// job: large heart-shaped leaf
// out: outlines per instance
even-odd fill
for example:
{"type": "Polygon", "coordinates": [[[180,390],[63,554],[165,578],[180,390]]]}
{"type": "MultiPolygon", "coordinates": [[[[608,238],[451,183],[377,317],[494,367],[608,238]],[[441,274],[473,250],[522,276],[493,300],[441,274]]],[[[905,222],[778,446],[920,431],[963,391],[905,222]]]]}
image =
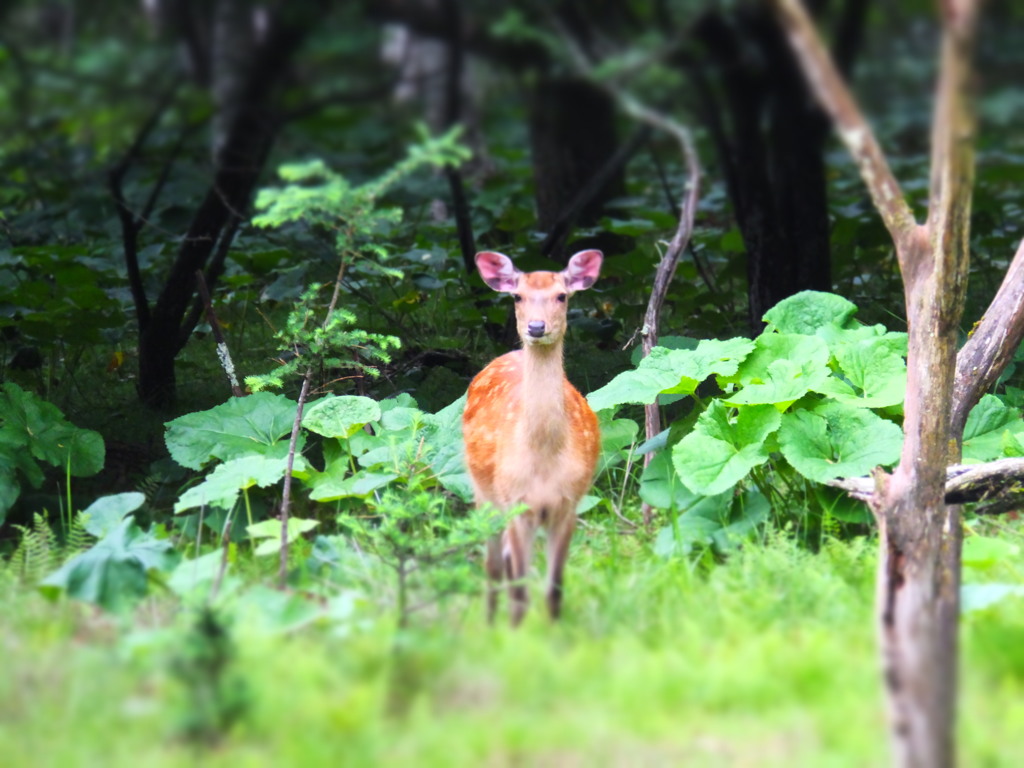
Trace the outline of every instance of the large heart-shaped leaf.
{"type": "Polygon", "coordinates": [[[368,423],[381,419],[382,414],[381,407],[376,401],[368,397],[358,396],[338,396],[324,398],[309,406],[303,414],[302,426],[326,437],[348,438],[368,423]]]}
{"type": "Polygon", "coordinates": [[[730,376],[735,373],[739,364],[752,350],[753,342],[743,337],[727,340],[703,340],[693,349],[670,349],[655,347],[639,364],[636,369],[620,374],[605,386],[589,394],[587,398],[593,410],[598,411],[629,403],[645,404],[654,402],[660,393],[692,394],[700,383],[712,375],[730,376]]]}
{"type": "Polygon", "coordinates": [[[1003,456],[1008,444],[1012,447],[1013,441],[1007,439],[1024,432],[1024,422],[1018,409],[1007,405],[994,395],[985,394],[971,411],[964,428],[962,457],[966,461],[988,461],[1003,456]]]}
{"type": "Polygon", "coordinates": [[[131,607],[147,593],[148,571],[169,571],[177,564],[178,556],[173,550],[171,542],[141,530],[132,518],[126,518],[90,549],[72,558],[42,582],[40,589],[50,597],[56,597],[62,590],[71,598],[94,603],[110,611],[121,611],[131,607]]]}
{"type": "Polygon", "coordinates": [[[673,449],[673,463],[680,478],[692,492],[703,495],[714,495],[732,488],[754,468],[767,461],[769,455],[765,440],[779,428],[781,415],[773,405],[742,407],[734,417],[729,407],[716,400],[699,418],[693,431],[679,442],[673,449]]]}
{"type": "MultiPolygon", "coordinates": [[[[217,466],[200,484],[185,491],[175,504],[174,510],[176,514],[193,508],[208,506],[229,510],[233,508],[241,491],[253,486],[267,487],[276,483],[283,478],[287,467],[286,459],[256,455],[251,455],[229,460],[217,466]]],[[[301,465],[305,463],[301,456],[296,456],[296,462],[301,465]]]]}
{"type": "Polygon", "coordinates": [[[842,477],[853,477],[865,475],[878,465],[888,466],[898,461],[903,444],[903,433],[899,426],[880,417],[872,411],[826,400],[810,409],[794,411],[783,416],[778,438],[781,452],[795,469],[810,480],[823,482],[842,477]]]}
{"type": "Polygon", "coordinates": [[[173,459],[183,466],[197,470],[214,460],[224,461],[254,454],[272,457],[284,457],[288,450],[288,441],[280,439],[291,433],[298,405],[284,396],[267,392],[258,392],[247,397],[234,398],[209,410],[185,415],[167,423],[166,444],[173,459]]]}
{"type": "Polygon", "coordinates": [[[815,291],[803,291],[781,301],[765,313],[763,319],[769,326],[769,330],[774,329],[785,334],[814,334],[818,328],[828,325],[844,326],[857,311],[856,305],[844,298],[833,294],[815,291]]]}

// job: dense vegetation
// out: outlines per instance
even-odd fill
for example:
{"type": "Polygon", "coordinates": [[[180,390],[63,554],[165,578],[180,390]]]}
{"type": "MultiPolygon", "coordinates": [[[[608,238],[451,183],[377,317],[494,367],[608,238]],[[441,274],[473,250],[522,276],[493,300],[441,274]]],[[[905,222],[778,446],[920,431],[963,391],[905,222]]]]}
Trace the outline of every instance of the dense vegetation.
{"type": "MultiPolygon", "coordinates": [[[[678,3],[693,37],[676,58],[653,39],[659,4],[630,3],[626,19],[572,16],[568,29],[530,7],[442,4],[478,23],[458,58],[406,50],[382,63],[383,16],[438,43],[402,2],[274,16],[263,38],[229,15],[246,4],[154,3],[148,20],[134,5],[114,2],[85,20],[64,5],[15,4],[0,12],[0,743],[6,764],[876,765],[886,758],[871,604],[876,555],[867,508],[827,484],[898,461],[907,353],[901,294],[890,244],[851,165],[820,133],[821,202],[800,209],[787,195],[785,141],[723,125],[736,73],[723,60],[723,23],[745,44],[772,48],[745,4],[678,3]],[[566,619],[554,627],[537,611],[516,633],[483,622],[481,544],[505,522],[474,513],[459,442],[462,395],[472,374],[511,344],[508,307],[469,268],[473,248],[499,248],[525,269],[554,267],[579,246],[607,253],[600,282],[573,300],[567,374],[600,414],[603,452],[568,570],[566,619]],[[682,95],[673,118],[690,125],[706,169],[691,243],[661,311],[664,336],[642,359],[637,340],[654,269],[676,226],[685,171],[668,137],[631,123],[623,102],[648,99],[658,109],[682,95]],[[618,28],[589,68],[573,69],[572,40],[618,28]],[[192,39],[168,9],[187,9],[193,24],[209,24],[206,57],[174,53],[192,39]],[[447,90],[409,69],[417,54],[448,72],[447,90]],[[665,429],[645,440],[642,406],[659,403],[665,429]],[[738,174],[730,145],[773,171],[738,174]],[[578,169],[614,153],[601,185],[578,169]],[[585,140],[558,104],[587,113],[585,140]],[[759,230],[757,206],[790,222],[759,230]],[[819,249],[789,257],[794,237],[819,249]]],[[[1024,531],[1016,515],[969,509],[965,529],[961,752],[969,765],[1016,765],[1024,758],[1024,531]]],[[[999,281],[1020,234],[1019,12],[996,2],[980,64],[985,80],[965,338],[999,281]]],[[[926,167],[932,24],[876,14],[862,17],[864,40],[848,52],[881,134],[909,177],[926,167]]],[[[964,461],[1024,456],[1024,387],[1014,366],[973,411],[964,434],[964,461]]]]}

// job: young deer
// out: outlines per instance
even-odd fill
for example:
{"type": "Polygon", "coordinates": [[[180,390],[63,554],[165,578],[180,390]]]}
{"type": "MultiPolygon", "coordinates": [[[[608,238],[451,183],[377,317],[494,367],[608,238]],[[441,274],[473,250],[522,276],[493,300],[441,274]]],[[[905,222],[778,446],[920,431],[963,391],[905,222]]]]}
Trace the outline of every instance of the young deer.
{"type": "Polygon", "coordinates": [[[603,257],[601,251],[589,250],[574,254],[564,271],[521,273],[504,254],[483,251],[475,256],[479,273],[492,289],[513,294],[517,327],[524,349],[508,353],[492,361],[470,384],[463,419],[466,459],[478,505],[488,504],[503,511],[524,503],[527,508],[513,519],[503,534],[487,543],[486,568],[491,585],[488,597],[488,620],[492,622],[497,606],[499,584],[503,577],[510,581],[511,623],[516,626],[525,614],[528,598],[523,581],[530,562],[535,532],[543,524],[548,532],[547,604],[551,618],[558,619],[561,610],[563,571],[576,521],[576,506],[591,484],[601,442],[596,416],[564,374],[563,341],[567,325],[567,299],[572,293],[589,288],[597,279],[603,257]]]}

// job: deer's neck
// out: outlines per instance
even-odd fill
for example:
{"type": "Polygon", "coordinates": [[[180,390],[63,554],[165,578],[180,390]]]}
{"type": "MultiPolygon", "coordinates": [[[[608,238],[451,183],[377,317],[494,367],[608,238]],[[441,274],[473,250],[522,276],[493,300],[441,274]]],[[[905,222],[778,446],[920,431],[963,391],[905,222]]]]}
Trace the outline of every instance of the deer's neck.
{"type": "Polygon", "coordinates": [[[523,351],[524,361],[522,387],[522,399],[524,415],[522,423],[526,438],[534,449],[548,447],[554,449],[560,448],[564,442],[566,432],[563,345],[558,343],[546,346],[536,345],[526,345],[523,351]]]}

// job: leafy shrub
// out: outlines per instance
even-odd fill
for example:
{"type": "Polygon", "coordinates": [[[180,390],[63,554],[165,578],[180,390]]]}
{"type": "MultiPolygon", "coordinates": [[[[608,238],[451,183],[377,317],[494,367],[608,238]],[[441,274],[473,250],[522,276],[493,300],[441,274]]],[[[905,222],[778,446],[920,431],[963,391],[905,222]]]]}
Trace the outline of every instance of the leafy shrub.
{"type": "MultiPolygon", "coordinates": [[[[903,438],[900,426],[906,379],[906,335],[856,321],[854,304],[836,295],[805,291],[778,304],[765,315],[766,329],[757,339],[705,340],[688,349],[656,348],[633,369],[620,375],[587,398],[594,409],[609,415],[624,405],[689,400],[690,410],[640,451],[659,450],[641,477],[640,495],[650,505],[678,513],[657,537],[656,549],[664,555],[688,553],[697,545],[725,551],[754,530],[773,512],[782,524],[800,524],[809,543],[825,528],[871,521],[867,508],[826,484],[833,479],[866,475],[877,466],[890,467],[899,460],[903,438]]],[[[1018,408],[993,395],[986,395],[970,414],[964,434],[964,461],[984,461],[1004,456],[1024,456],[1024,423],[1018,408]]]]}
{"type": "Polygon", "coordinates": [[[642,474],[640,494],[651,505],[683,513],[658,538],[663,553],[688,552],[695,544],[727,549],[730,540],[748,533],[767,517],[770,508],[797,522],[809,512],[819,520],[828,515],[850,522],[864,522],[866,513],[820,485],[839,477],[864,475],[877,465],[890,466],[899,459],[903,434],[896,420],[901,413],[906,373],[906,336],[854,320],[855,305],[838,296],[806,291],[784,301],[765,314],[766,330],[756,339],[704,340],[691,349],[656,348],[633,369],[620,375],[587,398],[596,411],[616,411],[621,405],[689,400],[691,407],[652,447],[665,446],[642,474]],[[718,393],[708,398],[705,391],[714,388],[718,393]]]}
{"type": "Polygon", "coordinates": [[[44,477],[40,463],[64,468],[68,475],[78,477],[93,475],[102,469],[105,457],[105,449],[102,437],[95,431],[79,428],[69,423],[57,407],[24,390],[13,382],[6,382],[0,389],[0,525],[20,495],[22,478],[33,488],[41,487],[44,477]]]}

